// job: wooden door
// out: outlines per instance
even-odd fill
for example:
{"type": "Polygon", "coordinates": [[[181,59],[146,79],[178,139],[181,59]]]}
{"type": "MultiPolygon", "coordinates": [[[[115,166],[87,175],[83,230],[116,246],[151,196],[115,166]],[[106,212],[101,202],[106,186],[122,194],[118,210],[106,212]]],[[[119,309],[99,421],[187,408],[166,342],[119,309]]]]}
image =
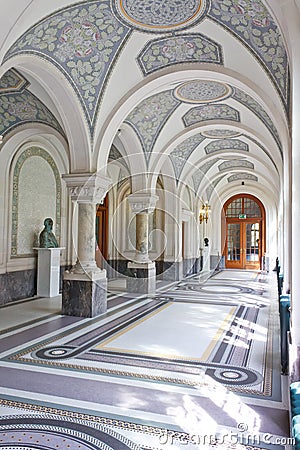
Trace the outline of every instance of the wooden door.
{"type": "Polygon", "coordinates": [[[261,266],[262,257],[265,250],[265,217],[263,205],[255,197],[245,194],[235,196],[224,204],[225,222],[224,220],[225,228],[223,231],[225,239],[224,255],[226,268],[247,269],[259,270],[261,266]]]}
{"type": "Polygon", "coordinates": [[[96,218],[96,260],[98,267],[103,268],[103,259],[107,260],[108,254],[108,197],[107,195],[102,204],[97,205],[96,218]]]}
{"type": "Polygon", "coordinates": [[[261,230],[260,221],[253,219],[255,220],[245,221],[228,220],[226,224],[227,231],[226,236],[225,264],[227,268],[246,269],[260,269],[261,256],[261,230]]]}
{"type": "Polygon", "coordinates": [[[248,222],[248,221],[243,224],[245,229],[244,232],[244,240],[243,245],[244,253],[243,251],[244,257],[244,269],[254,269],[259,270],[261,267],[262,254],[261,249],[261,234],[260,230],[261,226],[261,221],[257,221],[253,220],[248,222]]]}
{"type": "Polygon", "coordinates": [[[243,268],[243,257],[242,259],[243,241],[242,243],[243,234],[242,223],[236,222],[230,222],[228,221],[226,225],[226,242],[225,259],[225,263],[226,267],[239,269],[243,268]]]}

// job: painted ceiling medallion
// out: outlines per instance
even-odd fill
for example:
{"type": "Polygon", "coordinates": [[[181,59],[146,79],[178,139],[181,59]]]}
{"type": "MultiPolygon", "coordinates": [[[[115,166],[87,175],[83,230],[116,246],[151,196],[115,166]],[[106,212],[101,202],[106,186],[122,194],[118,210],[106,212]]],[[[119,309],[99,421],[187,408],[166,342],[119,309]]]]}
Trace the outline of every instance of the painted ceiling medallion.
{"type": "Polygon", "coordinates": [[[199,21],[206,13],[207,8],[206,7],[208,0],[189,0],[189,3],[184,0],[168,0],[167,2],[154,0],[117,0],[117,9],[120,16],[124,19],[132,26],[149,31],[154,31],[181,29],[191,25],[199,21]]]}
{"type": "Polygon", "coordinates": [[[208,103],[222,100],[230,96],[232,91],[230,87],[223,83],[214,81],[204,80],[194,80],[185,83],[179,86],[175,91],[175,96],[182,101],[188,103],[208,103]]]}
{"type": "Polygon", "coordinates": [[[213,129],[215,130],[210,130],[204,131],[201,133],[204,137],[213,139],[215,138],[219,139],[226,138],[230,138],[237,137],[241,135],[241,133],[233,130],[223,129],[213,129]]]}

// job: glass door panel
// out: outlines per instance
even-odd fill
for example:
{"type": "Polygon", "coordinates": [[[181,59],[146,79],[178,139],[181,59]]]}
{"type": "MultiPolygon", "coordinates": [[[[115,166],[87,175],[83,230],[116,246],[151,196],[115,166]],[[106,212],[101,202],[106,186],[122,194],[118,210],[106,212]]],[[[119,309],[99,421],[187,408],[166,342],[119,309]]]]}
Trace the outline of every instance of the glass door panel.
{"type": "Polygon", "coordinates": [[[246,259],[245,263],[246,267],[251,268],[254,266],[259,268],[260,258],[261,253],[260,250],[260,222],[250,222],[246,224],[246,259]]]}
{"type": "Polygon", "coordinates": [[[227,249],[226,256],[227,264],[231,265],[232,267],[236,267],[240,266],[241,262],[241,230],[240,223],[227,223],[227,249]]]}

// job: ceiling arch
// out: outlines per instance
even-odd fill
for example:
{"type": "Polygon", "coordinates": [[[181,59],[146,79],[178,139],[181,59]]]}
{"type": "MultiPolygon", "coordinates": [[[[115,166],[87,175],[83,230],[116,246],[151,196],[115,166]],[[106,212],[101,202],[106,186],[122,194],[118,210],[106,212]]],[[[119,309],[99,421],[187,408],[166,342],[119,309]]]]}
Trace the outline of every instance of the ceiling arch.
{"type": "MultiPolygon", "coordinates": [[[[268,174],[277,182],[283,170],[283,157],[289,137],[289,121],[290,81],[288,56],[280,28],[273,14],[262,0],[247,2],[240,0],[182,0],[162,2],[154,9],[154,0],[141,0],[138,8],[130,0],[106,0],[78,1],[54,0],[52,5],[40,5],[35,10],[36,0],[26,1],[27,6],[15,20],[15,39],[12,31],[2,31],[4,38],[1,49],[2,67],[30,78],[30,84],[23,88],[31,97],[39,93],[40,108],[48,108],[47,124],[64,135],[70,146],[71,171],[91,171],[103,166],[109,161],[120,161],[121,154],[131,173],[155,171],[156,175],[164,171],[179,183],[185,178],[193,188],[203,189],[199,173],[210,177],[217,190],[227,183],[233,171],[254,170],[259,172],[270,163],[268,174]]],[[[259,176],[255,183],[267,184],[267,180],[259,176]]],[[[2,71],[1,83],[6,80],[2,71]]],[[[26,99],[22,98],[25,112],[26,99]]],[[[144,184],[151,183],[151,177],[144,184]]]]}

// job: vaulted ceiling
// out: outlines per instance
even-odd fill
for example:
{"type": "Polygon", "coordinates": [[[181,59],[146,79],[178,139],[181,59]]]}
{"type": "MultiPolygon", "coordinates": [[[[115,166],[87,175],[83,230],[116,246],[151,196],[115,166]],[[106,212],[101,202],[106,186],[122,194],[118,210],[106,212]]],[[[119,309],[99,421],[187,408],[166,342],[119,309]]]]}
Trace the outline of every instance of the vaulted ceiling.
{"type": "Polygon", "coordinates": [[[279,18],[275,16],[279,1],[265,3],[260,0],[170,0],[158,3],[153,0],[101,0],[80,2],[63,0],[44,1],[40,0],[11,0],[2,5],[0,35],[0,115],[0,132],[6,140],[20,130],[32,127],[41,133],[37,125],[43,125],[44,134],[59,136],[68,146],[70,171],[90,171],[105,166],[108,160],[118,160],[123,156],[130,173],[152,172],[173,178],[175,186],[186,183],[208,201],[214,190],[224,191],[231,185],[238,191],[243,181],[247,191],[277,197],[281,187],[285,154],[290,138],[290,77],[289,62],[279,18]]]}

